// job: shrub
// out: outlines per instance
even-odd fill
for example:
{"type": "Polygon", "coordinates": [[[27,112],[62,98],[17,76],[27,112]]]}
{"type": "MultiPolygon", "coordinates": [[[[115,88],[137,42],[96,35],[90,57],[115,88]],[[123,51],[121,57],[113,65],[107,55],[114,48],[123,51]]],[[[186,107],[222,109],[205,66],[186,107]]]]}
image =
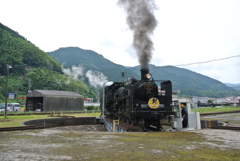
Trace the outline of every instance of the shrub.
{"type": "Polygon", "coordinates": [[[93,106],[86,106],[85,109],[90,110],[95,110],[95,106],[91,105],[93,106]]]}

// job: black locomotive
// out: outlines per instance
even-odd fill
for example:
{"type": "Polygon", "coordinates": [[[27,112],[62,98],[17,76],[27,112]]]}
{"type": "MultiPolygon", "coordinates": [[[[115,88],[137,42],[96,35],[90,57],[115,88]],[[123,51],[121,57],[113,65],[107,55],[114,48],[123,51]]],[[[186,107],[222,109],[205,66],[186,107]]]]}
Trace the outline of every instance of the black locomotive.
{"type": "Polygon", "coordinates": [[[174,114],[172,106],[172,86],[171,81],[154,81],[148,69],[141,69],[141,80],[137,80],[136,78],[132,77],[128,78],[122,82],[114,82],[112,85],[105,87],[104,92],[106,93],[101,93],[101,107],[105,106],[104,111],[104,115],[109,115],[109,116],[134,125],[139,126],[144,129],[154,125],[158,129],[162,129],[161,122],[160,124],[161,119],[174,114]],[[159,82],[159,86],[155,83],[159,82]]]}

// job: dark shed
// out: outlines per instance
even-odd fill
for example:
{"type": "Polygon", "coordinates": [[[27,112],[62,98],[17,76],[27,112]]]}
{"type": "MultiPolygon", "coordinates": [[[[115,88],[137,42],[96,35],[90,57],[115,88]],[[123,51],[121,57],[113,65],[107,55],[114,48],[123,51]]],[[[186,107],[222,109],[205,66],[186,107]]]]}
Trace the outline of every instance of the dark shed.
{"type": "Polygon", "coordinates": [[[80,110],[84,110],[83,97],[83,96],[75,92],[67,91],[44,90],[43,90],[34,90],[34,91],[28,94],[27,93],[26,102],[26,111],[34,111],[37,109],[41,109],[41,111],[54,111],[52,110],[61,111],[67,111],[74,110],[72,111],[80,110]]]}

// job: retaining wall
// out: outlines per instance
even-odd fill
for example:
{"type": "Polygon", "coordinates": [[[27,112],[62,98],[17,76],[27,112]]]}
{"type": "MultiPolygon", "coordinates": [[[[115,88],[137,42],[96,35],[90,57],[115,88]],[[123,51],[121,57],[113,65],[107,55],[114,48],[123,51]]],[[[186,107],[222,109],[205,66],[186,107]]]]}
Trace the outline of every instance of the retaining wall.
{"type": "Polygon", "coordinates": [[[24,122],[23,124],[29,126],[46,127],[63,126],[76,125],[93,124],[100,124],[100,120],[95,117],[77,117],[79,118],[72,117],[68,117],[66,118],[59,118],[45,119],[33,120],[24,122]]]}

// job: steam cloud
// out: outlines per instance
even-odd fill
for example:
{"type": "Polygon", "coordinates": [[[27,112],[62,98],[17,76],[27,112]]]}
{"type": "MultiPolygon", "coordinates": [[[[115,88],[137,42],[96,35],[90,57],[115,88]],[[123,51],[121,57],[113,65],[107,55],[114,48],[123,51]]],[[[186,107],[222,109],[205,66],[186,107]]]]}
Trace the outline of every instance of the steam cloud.
{"type": "Polygon", "coordinates": [[[86,76],[89,80],[89,82],[92,86],[96,88],[103,85],[103,83],[107,82],[108,81],[106,76],[102,73],[97,71],[88,70],[86,73],[86,76]]]}
{"type": "MultiPolygon", "coordinates": [[[[72,69],[68,68],[66,69],[62,67],[62,70],[64,74],[71,77],[75,80],[84,80],[85,77],[88,78],[90,85],[96,88],[102,86],[104,82],[106,82],[108,81],[106,76],[102,73],[97,71],[89,70],[85,73],[84,74],[84,69],[83,67],[79,65],[80,66],[72,66],[72,69]]],[[[68,84],[70,83],[70,80],[67,81],[69,82],[65,82],[68,84]]]]}
{"type": "Polygon", "coordinates": [[[138,57],[139,62],[141,66],[141,69],[149,69],[149,63],[151,59],[152,55],[152,51],[154,50],[153,43],[151,40],[150,35],[152,35],[154,30],[157,25],[157,21],[153,13],[154,10],[157,9],[156,4],[155,6],[154,0],[118,0],[118,5],[123,7],[127,13],[127,23],[129,27],[133,32],[133,47],[136,49],[138,57]]]}
{"type": "Polygon", "coordinates": [[[72,70],[68,68],[67,69],[62,67],[62,70],[64,74],[71,77],[75,80],[78,80],[79,76],[83,76],[83,74],[84,68],[79,65],[78,67],[74,65],[72,66],[72,70]]]}

